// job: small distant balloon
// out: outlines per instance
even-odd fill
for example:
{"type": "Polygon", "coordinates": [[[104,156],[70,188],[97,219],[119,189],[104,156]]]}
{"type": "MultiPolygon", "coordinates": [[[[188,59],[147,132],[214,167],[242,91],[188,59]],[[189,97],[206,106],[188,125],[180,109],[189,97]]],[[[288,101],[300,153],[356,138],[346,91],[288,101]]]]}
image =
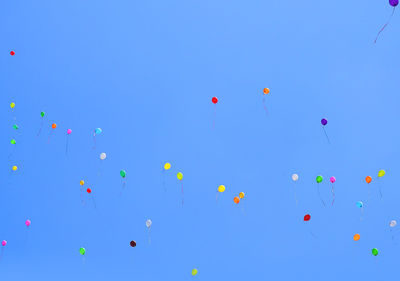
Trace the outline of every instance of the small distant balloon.
{"type": "Polygon", "coordinates": [[[218,185],[218,192],[222,193],[223,192],[225,191],[226,187],[224,185],[220,185],[219,187],[218,185]]]}
{"type": "Polygon", "coordinates": [[[15,139],[11,139],[10,143],[12,144],[16,144],[16,140],[15,139]]]}
{"type": "Polygon", "coordinates": [[[87,188],[87,193],[91,194],[90,193],[93,191],[89,188],[87,188]]]}
{"type": "Polygon", "coordinates": [[[13,56],[15,55],[15,51],[11,50],[13,51],[10,51],[10,55],[13,56]]]}
{"type": "Polygon", "coordinates": [[[297,182],[299,178],[298,174],[293,174],[292,176],[292,180],[296,182],[296,180],[297,182]]]}
{"type": "Polygon", "coordinates": [[[323,181],[323,177],[320,175],[319,174],[316,178],[316,181],[317,183],[321,183],[323,181]]]}
{"type": "Polygon", "coordinates": [[[133,241],[130,241],[130,246],[132,247],[136,247],[136,245],[137,245],[135,241],[131,240],[133,241]]]}
{"type": "Polygon", "coordinates": [[[234,197],[234,203],[239,204],[240,200],[240,198],[238,197],[234,197]]]}
{"type": "Polygon", "coordinates": [[[13,129],[18,130],[19,128],[20,127],[16,124],[14,124],[13,127],[13,129]]]}
{"type": "Polygon", "coordinates": [[[397,221],[395,220],[390,221],[390,225],[389,223],[390,227],[395,227],[397,225],[397,221]]]}
{"type": "Polygon", "coordinates": [[[216,97],[212,97],[212,102],[213,104],[217,104],[218,102],[218,98],[216,97]]]}
{"type": "Polygon", "coordinates": [[[45,112],[42,111],[40,114],[42,118],[43,117],[45,116],[45,112]]]}
{"type": "Polygon", "coordinates": [[[125,170],[121,170],[120,173],[121,177],[124,178],[126,177],[126,171],[125,170]]]}
{"type": "Polygon", "coordinates": [[[164,164],[164,170],[168,170],[171,169],[171,164],[167,162],[164,164]]]}
{"type": "Polygon", "coordinates": [[[386,174],[385,170],[380,170],[378,173],[378,177],[382,177],[386,174]]]}
{"type": "Polygon", "coordinates": [[[67,133],[69,136],[72,132],[72,129],[67,129],[67,133]]]}
{"type": "Polygon", "coordinates": [[[11,104],[10,102],[10,107],[13,109],[15,107],[15,103],[13,101],[11,104]]]}
{"type": "Polygon", "coordinates": [[[85,182],[83,181],[85,180],[80,180],[80,185],[83,186],[85,182]]]}
{"type": "Polygon", "coordinates": [[[28,218],[25,222],[25,224],[28,228],[31,224],[31,222],[28,218]]]}
{"type": "Polygon", "coordinates": [[[368,184],[371,183],[372,179],[372,177],[368,176],[367,175],[366,179],[365,179],[368,184]]]}
{"type": "Polygon", "coordinates": [[[336,179],[335,177],[331,177],[330,180],[331,183],[333,183],[337,180],[336,179]]]}
{"type": "Polygon", "coordinates": [[[96,128],[95,131],[96,136],[97,135],[102,133],[102,129],[100,128],[96,128]]]}
{"type": "Polygon", "coordinates": [[[5,240],[4,240],[1,242],[2,246],[6,246],[7,245],[7,241],[5,240]]]}
{"type": "Polygon", "coordinates": [[[353,236],[353,240],[355,241],[359,241],[360,239],[360,234],[356,234],[353,236]]]}
{"type": "Polygon", "coordinates": [[[105,154],[104,152],[100,154],[100,158],[101,160],[105,160],[107,156],[106,153],[105,154]]]}
{"type": "Polygon", "coordinates": [[[191,270],[193,271],[191,272],[192,276],[196,276],[198,274],[198,270],[195,268],[191,270]]]}
{"type": "Polygon", "coordinates": [[[245,197],[245,193],[244,192],[240,192],[239,194],[239,198],[242,199],[245,197]]]}
{"type": "Polygon", "coordinates": [[[321,118],[321,124],[324,126],[326,126],[328,122],[327,119],[323,118],[322,120],[321,118]]]}
{"type": "Polygon", "coordinates": [[[178,180],[180,180],[180,182],[183,178],[183,174],[180,172],[178,172],[177,175],[178,180]]]}
{"type": "Polygon", "coordinates": [[[356,203],[356,205],[358,208],[362,208],[363,206],[363,202],[359,201],[356,203]]]}
{"type": "Polygon", "coordinates": [[[15,164],[13,167],[12,165],[12,170],[15,171],[17,171],[18,168],[15,164]]]}
{"type": "Polygon", "coordinates": [[[147,220],[146,221],[146,227],[149,228],[151,227],[152,223],[153,222],[149,219],[147,220]]]}
{"type": "Polygon", "coordinates": [[[270,89],[268,88],[264,88],[263,91],[264,94],[269,94],[270,93],[270,89]]]}
{"type": "Polygon", "coordinates": [[[373,248],[372,250],[372,254],[375,256],[379,255],[378,254],[378,249],[377,248],[373,248]]]}
{"type": "Polygon", "coordinates": [[[85,248],[81,247],[79,251],[81,253],[79,254],[83,256],[84,254],[85,256],[86,251],[85,248]]]}
{"type": "Polygon", "coordinates": [[[55,123],[54,122],[51,126],[53,130],[54,129],[57,128],[57,124],[55,123]]]}
{"type": "Polygon", "coordinates": [[[306,214],[304,217],[304,221],[310,221],[311,217],[309,214],[306,214]]]}

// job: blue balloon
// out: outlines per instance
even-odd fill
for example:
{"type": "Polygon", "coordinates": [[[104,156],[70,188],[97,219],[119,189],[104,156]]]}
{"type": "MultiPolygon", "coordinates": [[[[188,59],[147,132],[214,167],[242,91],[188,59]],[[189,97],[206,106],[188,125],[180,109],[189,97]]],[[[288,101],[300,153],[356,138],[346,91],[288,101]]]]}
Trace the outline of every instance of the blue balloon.
{"type": "Polygon", "coordinates": [[[363,202],[359,201],[356,203],[357,207],[362,208],[363,206],[363,202]]]}
{"type": "Polygon", "coordinates": [[[102,129],[100,128],[96,128],[95,131],[96,136],[97,134],[101,134],[102,133],[102,129]]]}

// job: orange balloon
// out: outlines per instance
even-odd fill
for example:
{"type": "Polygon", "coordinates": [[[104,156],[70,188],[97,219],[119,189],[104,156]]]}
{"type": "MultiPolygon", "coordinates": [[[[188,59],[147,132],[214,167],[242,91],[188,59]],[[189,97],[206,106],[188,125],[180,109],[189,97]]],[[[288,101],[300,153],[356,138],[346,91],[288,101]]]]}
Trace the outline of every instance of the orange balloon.
{"type": "Polygon", "coordinates": [[[240,198],[238,197],[234,197],[234,201],[237,205],[240,201],[240,198]]]}
{"type": "Polygon", "coordinates": [[[353,237],[354,241],[356,241],[360,240],[360,234],[355,234],[353,237]]]}
{"type": "Polygon", "coordinates": [[[52,127],[54,130],[57,126],[57,124],[55,123],[54,124],[53,122],[52,127]]]}
{"type": "Polygon", "coordinates": [[[269,88],[264,88],[264,91],[263,89],[264,94],[269,94],[270,92],[269,88]]]}
{"type": "Polygon", "coordinates": [[[365,179],[368,184],[372,181],[372,178],[369,176],[367,176],[366,179],[365,179]]]}

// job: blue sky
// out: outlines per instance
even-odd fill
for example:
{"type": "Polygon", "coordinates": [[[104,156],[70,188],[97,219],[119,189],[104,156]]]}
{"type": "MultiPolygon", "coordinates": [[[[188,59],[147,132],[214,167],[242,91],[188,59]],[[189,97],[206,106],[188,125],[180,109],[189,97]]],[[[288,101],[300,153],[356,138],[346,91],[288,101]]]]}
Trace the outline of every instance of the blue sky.
{"type": "Polygon", "coordinates": [[[398,219],[399,132],[396,128],[399,117],[398,83],[400,14],[396,13],[377,43],[373,44],[376,34],[389,17],[392,9],[386,1],[260,1],[102,1],[18,1],[0,3],[1,42],[0,47],[0,107],[1,153],[0,240],[8,240],[0,262],[1,280],[293,280],[326,280],[391,278],[399,256],[400,231],[394,230],[394,240],[389,229],[389,220],[398,219]],[[320,190],[326,202],[331,200],[329,177],[335,176],[336,201],[334,205],[325,207],[319,201],[315,179],[318,174],[325,176],[320,190]],[[82,206],[79,182],[82,178],[93,191],[92,196],[96,203],[84,192],[86,204],[82,206]],[[183,172],[184,204],[182,208],[180,185],[175,176],[178,171],[183,172]],[[266,98],[268,115],[263,111],[262,90],[266,86],[272,91],[266,98]],[[320,123],[322,117],[328,118],[327,131],[332,144],[327,142],[320,123]],[[243,191],[247,197],[236,206],[232,198],[243,191]],[[373,177],[370,197],[364,179],[368,174],[373,177]],[[216,189],[221,183],[228,189],[216,200],[216,189]],[[103,128],[93,149],[93,129],[103,128]],[[122,190],[121,168],[127,170],[126,187],[122,190]],[[36,136],[41,124],[40,111],[46,111],[42,133],[36,136]],[[365,204],[363,219],[355,203],[360,200],[365,204]],[[164,173],[164,188],[162,166],[167,161],[172,164],[171,170],[164,173]],[[152,219],[151,242],[144,221],[152,219]],[[69,138],[69,152],[65,153],[68,127],[73,131],[69,138]],[[386,176],[378,181],[376,175],[380,169],[386,169],[386,176]],[[299,181],[294,185],[290,178],[293,173],[299,174],[299,181]],[[85,261],[79,254],[79,247],[86,247],[85,261]],[[311,222],[303,223],[303,215],[311,213],[311,222]],[[210,100],[214,95],[220,99],[215,108],[210,100]],[[23,223],[28,217],[33,223],[28,230],[23,223]],[[352,241],[354,233],[361,233],[360,242],[352,241]],[[378,257],[371,256],[371,248],[379,248],[378,257]],[[194,266],[200,271],[195,278],[190,273],[194,266]],[[103,162],[98,159],[101,152],[108,153],[103,162]],[[17,140],[15,151],[10,143],[11,137],[17,140]],[[16,173],[9,172],[14,164],[20,167],[16,173]],[[131,239],[137,242],[136,249],[129,246],[131,239]],[[18,132],[12,129],[14,122],[20,126],[18,132]],[[299,204],[293,199],[295,186],[299,204]],[[384,195],[381,200],[378,190],[379,184],[384,195]],[[17,105],[12,111],[9,106],[12,101],[17,105]],[[59,126],[50,133],[53,122],[59,126]]]}

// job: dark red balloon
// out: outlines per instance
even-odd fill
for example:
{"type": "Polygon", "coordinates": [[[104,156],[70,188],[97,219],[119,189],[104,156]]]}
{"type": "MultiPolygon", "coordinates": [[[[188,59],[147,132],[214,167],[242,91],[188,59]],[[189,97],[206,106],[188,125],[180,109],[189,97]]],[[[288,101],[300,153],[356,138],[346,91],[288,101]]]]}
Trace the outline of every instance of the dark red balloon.
{"type": "Polygon", "coordinates": [[[312,217],[308,214],[307,213],[304,217],[304,221],[309,221],[311,218],[312,217]]]}
{"type": "Polygon", "coordinates": [[[11,56],[14,56],[15,54],[14,50],[13,52],[12,50],[10,53],[11,56]]]}
{"type": "Polygon", "coordinates": [[[136,247],[136,242],[132,240],[130,243],[131,248],[132,247],[136,247]]]}
{"type": "Polygon", "coordinates": [[[91,193],[93,191],[89,188],[87,188],[87,193],[91,193]]]}
{"type": "Polygon", "coordinates": [[[212,97],[212,103],[217,104],[218,102],[218,98],[216,97],[212,97]]]}

